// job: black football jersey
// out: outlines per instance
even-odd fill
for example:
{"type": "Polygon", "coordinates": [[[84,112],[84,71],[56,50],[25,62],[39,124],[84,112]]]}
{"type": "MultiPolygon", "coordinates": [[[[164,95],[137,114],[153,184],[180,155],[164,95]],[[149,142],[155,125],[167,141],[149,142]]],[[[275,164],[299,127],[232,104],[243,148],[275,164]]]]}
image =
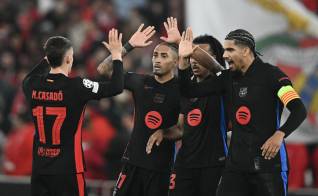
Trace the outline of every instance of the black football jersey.
{"type": "Polygon", "coordinates": [[[112,96],[122,92],[123,86],[123,66],[121,61],[114,61],[114,72],[111,81],[107,82],[98,82],[78,77],[74,78],[70,78],[62,74],[51,74],[45,73],[48,68],[46,61],[42,61],[39,65],[34,68],[26,77],[23,82],[23,88],[25,96],[31,108],[31,112],[35,126],[35,132],[33,146],[33,172],[41,174],[76,173],[84,172],[85,167],[82,146],[81,130],[86,103],[90,100],[95,99],[112,96]]]}
{"type": "Polygon", "coordinates": [[[134,126],[129,143],[123,157],[123,160],[140,167],[157,171],[162,171],[166,172],[170,170],[173,161],[175,149],[175,144],[173,141],[163,140],[159,146],[154,145],[151,155],[146,153],[146,145],[149,138],[157,129],[163,129],[168,128],[176,124],[180,110],[180,100],[178,83],[176,77],[162,84],[155,80],[154,76],[137,74],[135,73],[125,73],[124,88],[132,92],[135,106],[134,122],[134,126]]]}
{"type": "MultiPolygon", "coordinates": [[[[182,139],[182,145],[177,155],[175,167],[193,168],[211,167],[224,165],[227,152],[227,138],[226,140],[227,125],[226,110],[224,101],[222,96],[212,95],[211,96],[198,98],[190,98],[182,102],[181,111],[184,115],[184,131],[182,139]]],[[[197,82],[193,80],[192,82],[197,82]]],[[[206,79],[209,79],[211,76],[206,79]]]]}

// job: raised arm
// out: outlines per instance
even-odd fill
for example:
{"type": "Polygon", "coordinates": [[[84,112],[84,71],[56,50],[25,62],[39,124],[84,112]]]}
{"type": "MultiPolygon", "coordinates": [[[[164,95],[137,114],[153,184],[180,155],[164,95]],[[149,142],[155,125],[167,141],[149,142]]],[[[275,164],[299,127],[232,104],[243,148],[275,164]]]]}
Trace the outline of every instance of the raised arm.
{"type": "Polygon", "coordinates": [[[199,83],[191,81],[191,68],[187,68],[189,69],[181,70],[179,68],[178,74],[179,72],[179,78],[178,76],[180,92],[182,96],[189,98],[204,97],[212,95],[220,95],[225,93],[225,85],[223,76],[214,76],[199,83]]]}
{"type": "Polygon", "coordinates": [[[191,55],[192,58],[196,60],[199,64],[206,68],[210,71],[215,74],[225,69],[218,63],[216,59],[204,50],[203,49],[199,47],[195,47],[192,54],[191,55]]]}
{"type": "Polygon", "coordinates": [[[191,80],[191,70],[189,60],[189,58],[192,53],[194,49],[192,45],[193,36],[192,35],[192,31],[190,31],[190,28],[187,28],[186,32],[183,32],[179,46],[179,74],[178,80],[179,80],[180,91],[182,95],[189,98],[198,97],[204,97],[213,94],[221,94],[223,90],[224,86],[222,79],[224,75],[212,77],[199,83],[193,82],[191,80]]]}
{"type": "Polygon", "coordinates": [[[23,81],[23,90],[26,91],[27,86],[28,88],[28,83],[31,77],[37,75],[44,75],[48,74],[50,70],[50,66],[49,65],[46,57],[44,57],[31,71],[27,74],[23,81]]]}
{"type": "Polygon", "coordinates": [[[44,75],[49,73],[50,69],[50,67],[46,57],[44,57],[32,70],[28,73],[26,77],[32,76],[35,75],[44,75]]]}
{"type": "MultiPolygon", "coordinates": [[[[193,42],[193,35],[192,31],[190,27],[188,27],[186,31],[182,33],[181,40],[179,44],[179,51],[184,50],[180,52],[183,53],[185,58],[186,57],[190,57],[194,59],[199,62],[202,66],[206,68],[215,74],[225,69],[217,62],[217,60],[204,50],[198,46],[197,45],[193,45],[192,40],[193,42]]],[[[181,65],[180,69],[184,69],[188,67],[182,67],[181,65]]]]}
{"type": "MultiPolygon", "coordinates": [[[[197,61],[203,66],[215,74],[219,72],[224,69],[217,61],[217,60],[208,53],[198,46],[194,45],[193,44],[193,49],[191,53],[189,56],[197,61]]],[[[179,30],[178,27],[177,19],[172,17],[168,17],[166,22],[164,22],[164,26],[167,34],[167,37],[160,37],[160,39],[166,42],[180,44],[181,40],[181,35],[179,30]]],[[[188,28],[187,30],[189,35],[190,33],[192,37],[192,32],[191,28],[188,28]]]]}
{"type": "Polygon", "coordinates": [[[122,58],[122,33],[118,34],[118,30],[117,29],[113,29],[109,31],[109,42],[103,42],[103,45],[108,49],[111,54],[112,61],[114,65],[112,76],[110,81],[102,83],[103,87],[104,96],[110,96],[118,94],[122,92],[123,90],[124,82],[122,58]]]}
{"type": "Polygon", "coordinates": [[[166,22],[164,22],[164,26],[166,31],[167,37],[161,36],[160,39],[165,42],[170,43],[172,43],[179,44],[181,40],[181,35],[179,30],[178,27],[177,19],[172,17],[168,17],[166,22]]]}
{"type": "MultiPolygon", "coordinates": [[[[129,52],[135,48],[140,47],[144,47],[148,46],[153,42],[149,39],[155,34],[156,31],[155,31],[153,26],[149,26],[143,30],[144,24],[141,24],[138,29],[124,46],[122,52],[122,56],[124,56],[129,53],[129,52]]],[[[113,70],[112,62],[112,58],[110,54],[109,56],[104,59],[99,65],[97,69],[98,73],[102,75],[106,75],[108,77],[110,76],[113,70]]]]}

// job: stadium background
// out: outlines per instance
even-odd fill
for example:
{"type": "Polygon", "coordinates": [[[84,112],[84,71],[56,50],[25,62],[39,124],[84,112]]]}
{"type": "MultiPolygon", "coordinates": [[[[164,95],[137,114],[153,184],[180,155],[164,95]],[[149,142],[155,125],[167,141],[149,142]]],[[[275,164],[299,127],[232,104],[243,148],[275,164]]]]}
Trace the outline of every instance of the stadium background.
{"type": "MultiPolygon", "coordinates": [[[[180,31],[187,26],[192,26],[195,35],[210,34],[222,41],[228,32],[236,28],[245,28],[255,35],[259,50],[263,55],[263,59],[279,66],[291,77],[297,90],[302,97],[309,112],[306,122],[287,140],[291,169],[289,184],[291,195],[318,195],[318,59],[318,0],[183,0],[0,0],[0,189],[0,195],[27,195],[31,163],[32,138],[34,130],[21,89],[21,82],[26,73],[43,57],[42,46],[48,37],[54,35],[62,35],[70,38],[74,45],[75,57],[72,75],[98,79],[96,67],[108,54],[101,42],[106,39],[108,30],[115,27],[122,31],[126,42],[141,23],[155,26],[157,32],[150,47],[135,50],[124,59],[124,67],[128,70],[146,73],[151,73],[151,61],[152,51],[160,36],[165,34],[163,23],[168,16],[178,17],[180,31]]],[[[129,92],[124,93],[111,99],[104,99],[99,102],[91,102],[87,108],[83,130],[83,142],[87,167],[87,180],[89,178],[90,196],[107,195],[112,184],[120,169],[120,159],[127,143],[132,126],[133,102],[129,92]]]]}

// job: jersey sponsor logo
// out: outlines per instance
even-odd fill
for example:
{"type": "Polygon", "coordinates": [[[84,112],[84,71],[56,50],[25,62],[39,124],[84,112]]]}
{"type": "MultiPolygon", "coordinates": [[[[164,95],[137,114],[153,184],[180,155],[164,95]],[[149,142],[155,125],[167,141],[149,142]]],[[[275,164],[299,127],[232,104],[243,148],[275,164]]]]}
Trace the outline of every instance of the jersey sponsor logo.
{"type": "Polygon", "coordinates": [[[246,96],[248,92],[248,88],[246,87],[241,87],[239,93],[239,97],[241,97],[241,98],[246,96]]]}
{"type": "Polygon", "coordinates": [[[157,129],[162,123],[162,117],[160,113],[156,111],[151,111],[147,113],[145,117],[145,123],[148,128],[153,129],[157,129]]]}
{"type": "Polygon", "coordinates": [[[245,106],[241,106],[236,112],[236,119],[239,124],[243,125],[247,125],[250,121],[251,117],[251,113],[249,108],[245,106]]]}
{"type": "Polygon", "coordinates": [[[39,147],[37,151],[38,156],[43,157],[53,158],[58,156],[60,153],[60,149],[58,148],[49,148],[39,147]]]}
{"type": "Polygon", "coordinates": [[[93,93],[97,93],[99,88],[99,83],[97,82],[92,81],[88,79],[83,79],[83,84],[85,87],[90,89],[91,87],[92,89],[92,91],[93,93]]]}
{"type": "Polygon", "coordinates": [[[188,113],[187,117],[187,121],[189,125],[195,127],[193,126],[197,126],[201,123],[202,117],[202,113],[200,109],[194,109],[188,113]]]}
{"type": "Polygon", "coordinates": [[[34,90],[33,89],[31,98],[35,100],[52,101],[63,101],[63,96],[64,98],[63,91],[54,92],[44,91],[38,91],[34,90]]]}
{"type": "Polygon", "coordinates": [[[144,89],[146,90],[150,90],[154,88],[154,87],[146,85],[144,85],[144,89]]]}
{"type": "Polygon", "coordinates": [[[154,96],[153,101],[155,103],[163,103],[165,99],[166,95],[158,93],[157,92],[154,96]]]}

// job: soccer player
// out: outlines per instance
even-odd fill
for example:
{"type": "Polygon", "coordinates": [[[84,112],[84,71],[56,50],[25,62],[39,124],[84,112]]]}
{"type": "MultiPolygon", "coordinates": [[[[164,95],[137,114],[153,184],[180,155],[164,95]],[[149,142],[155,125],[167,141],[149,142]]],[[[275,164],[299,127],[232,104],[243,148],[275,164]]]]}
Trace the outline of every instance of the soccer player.
{"type": "MultiPolygon", "coordinates": [[[[173,126],[177,122],[180,109],[180,105],[179,88],[177,80],[174,75],[174,72],[178,62],[178,53],[177,46],[163,42],[157,45],[154,50],[152,58],[153,74],[151,75],[133,73],[129,72],[124,74],[124,88],[131,91],[134,99],[135,109],[134,127],[128,144],[123,156],[124,165],[114,189],[113,195],[120,196],[163,196],[168,194],[169,178],[174,156],[175,145],[173,140],[164,140],[161,145],[154,149],[150,155],[146,153],[145,149],[149,136],[158,129],[164,129],[173,126]]],[[[146,41],[151,37],[153,30],[147,28],[142,31],[142,25],[132,37],[125,46],[126,50],[133,47],[142,47],[143,43],[150,43],[146,41]]],[[[98,68],[99,72],[104,74],[112,70],[105,60],[98,68]]]]}
{"type": "MultiPolygon", "coordinates": [[[[182,101],[181,112],[182,119],[179,120],[178,125],[170,129],[181,132],[182,138],[182,144],[177,155],[174,167],[174,171],[171,175],[170,180],[170,196],[186,196],[215,195],[218,183],[225,165],[225,158],[227,153],[226,134],[227,129],[224,102],[223,97],[212,95],[206,97],[186,99],[182,101]]],[[[204,35],[194,39],[193,43],[206,51],[217,59],[220,65],[225,66],[225,62],[223,58],[223,48],[219,41],[212,36],[204,35]]],[[[193,75],[190,80],[195,83],[199,83],[212,77],[217,77],[191,57],[190,62],[193,75]]],[[[158,146],[162,140],[163,134],[155,133],[149,139],[147,146],[148,153],[151,153],[151,149],[155,142],[158,146]]],[[[163,131],[159,129],[157,132],[163,131]]]]}
{"type": "Polygon", "coordinates": [[[27,75],[23,82],[23,88],[25,96],[30,106],[36,131],[34,136],[33,149],[33,159],[31,183],[31,196],[82,196],[87,195],[83,171],[85,170],[83,152],[81,142],[81,129],[84,113],[86,103],[90,100],[113,96],[122,92],[123,86],[122,45],[121,43],[122,34],[118,34],[118,30],[112,29],[109,33],[109,43],[103,42],[105,46],[111,53],[114,66],[114,71],[110,82],[97,82],[78,77],[70,78],[68,76],[71,70],[73,62],[73,50],[71,42],[66,38],[59,36],[50,37],[44,45],[44,49],[46,57],[27,75]]]}
{"type": "MultiPolygon", "coordinates": [[[[278,68],[262,61],[259,57],[255,49],[255,42],[253,36],[245,30],[241,29],[237,29],[229,33],[226,37],[223,45],[225,51],[223,57],[228,63],[231,69],[220,72],[217,77],[213,77],[200,83],[191,83],[190,76],[190,68],[184,63],[179,65],[180,83],[181,91],[194,97],[215,94],[225,94],[229,96],[228,102],[230,107],[229,114],[233,127],[230,147],[228,156],[226,162],[225,172],[223,173],[217,193],[218,196],[244,196],[248,195],[261,196],[283,196],[287,195],[287,182],[288,162],[284,139],[290,134],[302,123],[306,116],[306,110],[297,92],[293,89],[292,84],[288,77],[278,68]],[[288,118],[284,125],[280,125],[280,118],[284,106],[291,112],[288,118]]],[[[182,35],[182,40],[179,46],[179,56],[184,57],[190,56],[193,50],[191,29],[188,29],[186,33],[182,35]]]]}
{"type": "MultiPolygon", "coordinates": [[[[174,167],[174,171],[170,177],[170,195],[182,196],[201,195],[215,195],[217,186],[221,176],[225,161],[225,157],[227,152],[226,137],[226,126],[224,102],[222,96],[212,96],[182,100],[180,119],[177,126],[170,128],[170,131],[181,132],[182,138],[182,146],[178,152],[174,167]]],[[[219,64],[225,68],[225,62],[222,56],[224,51],[222,46],[218,40],[211,36],[205,35],[194,39],[193,43],[215,58],[219,64]]],[[[190,58],[190,62],[193,74],[192,78],[192,82],[201,82],[215,76],[213,72],[212,73],[197,62],[194,58],[190,58]]],[[[165,25],[168,36],[164,41],[171,42],[178,42],[181,38],[179,31],[176,24],[176,19],[168,19],[165,25]]],[[[150,153],[154,144],[159,145],[163,138],[163,130],[157,130],[149,139],[147,145],[147,152],[150,153]]],[[[189,59],[182,59],[189,63],[189,59]]]]}
{"type": "MultiPolygon", "coordinates": [[[[183,102],[181,112],[184,116],[182,146],[178,152],[174,167],[175,173],[171,175],[170,188],[170,196],[203,196],[208,195],[212,196],[216,194],[216,190],[225,164],[225,159],[227,151],[226,134],[227,128],[225,114],[224,101],[222,96],[211,95],[206,97],[188,99],[183,102]],[[173,186],[173,179],[175,179],[175,186],[173,186]]],[[[193,43],[206,51],[217,59],[220,65],[225,66],[225,62],[222,57],[223,53],[223,48],[219,41],[211,36],[204,35],[194,39],[193,43]]],[[[192,82],[199,83],[212,77],[216,77],[195,60],[191,58],[190,63],[193,73],[192,82]]]]}

